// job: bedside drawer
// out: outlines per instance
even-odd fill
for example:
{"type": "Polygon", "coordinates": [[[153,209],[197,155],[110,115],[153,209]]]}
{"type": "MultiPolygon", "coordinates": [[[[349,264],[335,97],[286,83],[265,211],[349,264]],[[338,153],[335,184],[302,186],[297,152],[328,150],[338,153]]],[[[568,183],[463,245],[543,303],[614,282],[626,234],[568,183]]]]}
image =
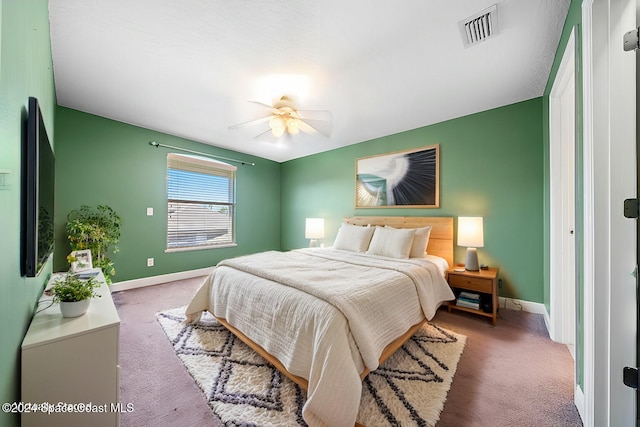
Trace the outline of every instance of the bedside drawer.
{"type": "Polygon", "coordinates": [[[472,290],[485,293],[491,293],[493,292],[491,279],[487,279],[472,277],[466,277],[454,274],[450,274],[448,278],[449,285],[453,287],[459,287],[463,288],[467,290],[472,290]]]}

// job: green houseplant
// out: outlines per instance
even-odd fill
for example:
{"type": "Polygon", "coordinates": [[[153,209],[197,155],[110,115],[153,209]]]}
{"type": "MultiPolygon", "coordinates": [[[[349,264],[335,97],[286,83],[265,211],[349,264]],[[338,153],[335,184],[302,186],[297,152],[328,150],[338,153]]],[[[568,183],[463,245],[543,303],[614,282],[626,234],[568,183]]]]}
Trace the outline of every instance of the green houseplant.
{"type": "Polygon", "coordinates": [[[89,306],[91,298],[100,297],[95,290],[100,285],[93,277],[86,280],[81,280],[78,276],[71,274],[67,274],[64,278],[56,280],[51,288],[51,292],[53,295],[53,301],[60,304],[60,307],[63,317],[77,317],[85,313],[89,306]]]}
{"type": "Polygon", "coordinates": [[[107,255],[109,251],[116,254],[119,250],[117,244],[120,237],[121,219],[113,209],[105,204],[94,207],[83,205],[78,209],[71,211],[67,216],[66,230],[72,251],[91,249],[93,267],[101,268],[108,284],[111,284],[111,276],[115,275],[115,269],[112,261],[107,255]]]}

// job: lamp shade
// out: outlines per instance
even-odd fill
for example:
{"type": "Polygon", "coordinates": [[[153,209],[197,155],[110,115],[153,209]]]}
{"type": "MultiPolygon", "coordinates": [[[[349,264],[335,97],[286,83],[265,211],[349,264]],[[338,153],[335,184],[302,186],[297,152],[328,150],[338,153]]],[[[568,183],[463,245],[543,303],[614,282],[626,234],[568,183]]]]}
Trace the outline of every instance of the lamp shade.
{"type": "Polygon", "coordinates": [[[458,217],[458,238],[457,242],[458,246],[467,247],[472,247],[476,248],[484,246],[483,231],[483,217],[458,217]]]}
{"type": "Polygon", "coordinates": [[[305,234],[305,238],[310,239],[323,239],[325,235],[324,224],[324,218],[306,218],[305,234]]]}

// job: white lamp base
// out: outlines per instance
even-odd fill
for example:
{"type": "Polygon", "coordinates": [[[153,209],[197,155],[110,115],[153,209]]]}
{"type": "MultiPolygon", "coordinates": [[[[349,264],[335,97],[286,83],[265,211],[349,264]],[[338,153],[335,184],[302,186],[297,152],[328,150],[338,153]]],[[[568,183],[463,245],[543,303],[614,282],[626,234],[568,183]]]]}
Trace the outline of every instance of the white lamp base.
{"type": "Polygon", "coordinates": [[[318,247],[318,243],[317,239],[310,239],[309,247],[318,247]]]}
{"type": "Polygon", "coordinates": [[[469,247],[467,249],[465,265],[465,269],[471,271],[479,271],[479,266],[476,248],[469,247]]]}

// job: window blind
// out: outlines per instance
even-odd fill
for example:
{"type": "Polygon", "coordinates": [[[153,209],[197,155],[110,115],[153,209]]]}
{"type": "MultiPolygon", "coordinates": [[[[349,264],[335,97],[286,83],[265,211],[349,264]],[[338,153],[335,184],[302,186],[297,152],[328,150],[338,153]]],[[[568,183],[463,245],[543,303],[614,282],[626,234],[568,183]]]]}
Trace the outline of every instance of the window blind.
{"type": "Polygon", "coordinates": [[[235,185],[235,177],[236,167],[219,161],[192,156],[169,153],[167,157],[167,201],[168,211],[167,234],[167,249],[203,248],[234,244],[235,185]]]}

